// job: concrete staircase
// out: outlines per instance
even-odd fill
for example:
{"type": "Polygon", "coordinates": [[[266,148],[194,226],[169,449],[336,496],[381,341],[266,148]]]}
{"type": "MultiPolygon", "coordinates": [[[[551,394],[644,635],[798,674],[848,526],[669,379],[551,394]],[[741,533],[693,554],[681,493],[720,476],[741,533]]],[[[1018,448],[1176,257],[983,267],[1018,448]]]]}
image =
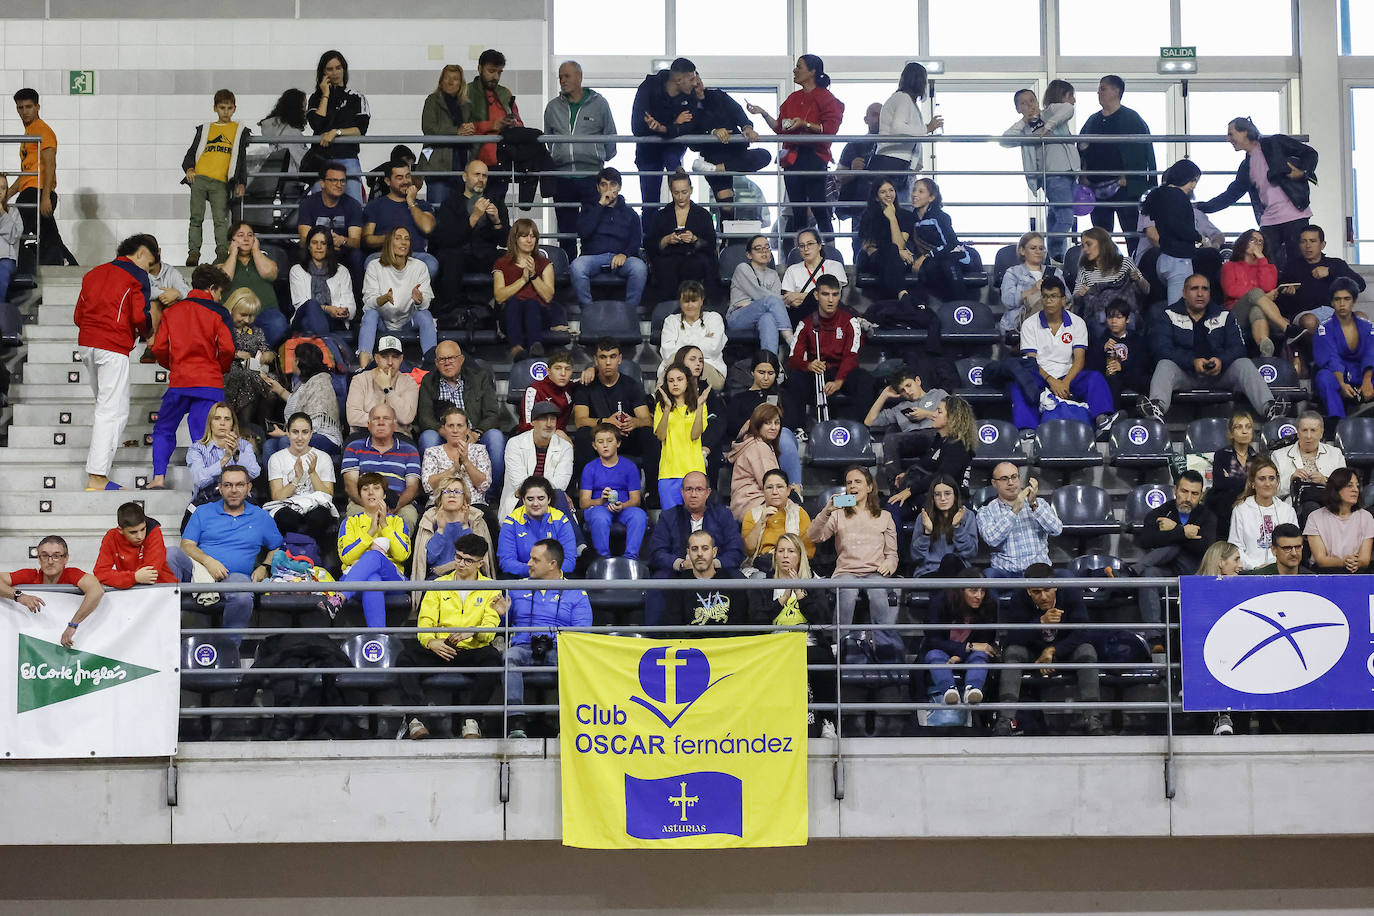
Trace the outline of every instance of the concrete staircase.
{"type": "Polygon", "coordinates": [[[18,354],[19,368],[9,394],[12,414],[7,446],[0,451],[0,570],[34,565],[34,546],[46,534],[59,534],[68,540],[73,565],[89,570],[95,561],[101,537],[114,523],[117,506],[129,500],[142,501],[148,514],[160,521],[168,544],[179,542],[179,522],[192,490],[183,450],[191,441],[183,429],[168,474],[173,490],[145,492],[133,488],[137,479],[151,476],[151,449],[148,444],[154,416],[167,382],[163,368],[135,363],[132,368],[131,411],[124,438],[141,444],[118,450],[111,477],[127,489],[120,491],[85,493],[85,463],[94,401],[86,371],[80,361],[72,315],[85,269],[42,267],[39,280],[41,294],[20,307],[25,314],[24,343],[18,354]]]}

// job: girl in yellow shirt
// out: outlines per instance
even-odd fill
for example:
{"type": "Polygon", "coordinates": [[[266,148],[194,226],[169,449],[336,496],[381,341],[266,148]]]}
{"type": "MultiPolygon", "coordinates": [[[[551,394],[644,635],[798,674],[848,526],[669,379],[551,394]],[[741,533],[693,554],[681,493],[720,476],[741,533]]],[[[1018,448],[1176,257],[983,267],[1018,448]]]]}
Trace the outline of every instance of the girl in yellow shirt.
{"type": "Polygon", "coordinates": [[[660,506],[663,510],[682,504],[681,479],[693,471],[706,472],[706,464],[702,449],[702,438],[706,425],[706,405],[699,402],[697,385],[685,366],[676,362],[665,371],[663,383],[655,390],[654,433],[663,444],[659,467],[659,484],[660,506]]]}

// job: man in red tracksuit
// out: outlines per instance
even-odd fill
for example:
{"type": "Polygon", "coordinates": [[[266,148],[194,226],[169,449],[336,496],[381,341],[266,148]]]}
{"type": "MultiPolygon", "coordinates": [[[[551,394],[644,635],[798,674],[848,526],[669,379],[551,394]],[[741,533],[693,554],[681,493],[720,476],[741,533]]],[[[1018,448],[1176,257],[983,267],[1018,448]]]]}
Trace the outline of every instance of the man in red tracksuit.
{"type": "Polygon", "coordinates": [[[192,275],[192,289],[186,298],[167,307],[164,311],[151,350],[158,363],[170,370],[169,387],[162,399],[153,432],[153,478],[147,485],[149,489],[164,489],[167,466],[176,444],[176,432],[183,418],[189,415],[188,424],[194,441],[204,434],[207,417],[216,403],[224,400],[223,377],[234,361],[235,345],[219,301],[231,281],[219,267],[201,265],[192,275]]]}
{"type": "Polygon", "coordinates": [[[861,420],[874,397],[874,383],[870,374],[858,365],[858,356],[862,341],[862,331],[857,318],[840,307],[841,286],[834,276],[821,276],[816,283],[817,313],[806,318],[797,325],[794,345],[787,363],[786,388],[790,403],[810,405],[814,413],[818,377],[823,381],[825,394],[833,417],[861,420]]]}
{"type": "Polygon", "coordinates": [[[116,259],[86,272],[74,314],[74,323],[79,327],[78,344],[89,383],[96,398],[87,460],[88,490],[121,489],[108,478],[115,453],[120,444],[129,413],[130,353],[138,336],[145,332],[150,285],[147,269],[158,260],[158,241],[148,234],[131,235],[118,246],[116,259]]]}
{"type": "Polygon", "coordinates": [[[148,529],[148,520],[141,505],[134,501],[120,506],[117,512],[117,527],[109,530],[102,540],[93,573],[102,586],[119,589],[129,588],[136,584],[175,583],[179,581],[168,565],[166,548],[161,528],[148,529]]]}

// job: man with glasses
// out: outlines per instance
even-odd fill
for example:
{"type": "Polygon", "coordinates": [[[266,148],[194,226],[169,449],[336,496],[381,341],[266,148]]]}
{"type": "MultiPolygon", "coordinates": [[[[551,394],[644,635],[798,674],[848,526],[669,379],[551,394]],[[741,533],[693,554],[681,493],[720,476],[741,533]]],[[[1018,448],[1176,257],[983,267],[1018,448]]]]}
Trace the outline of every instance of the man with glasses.
{"type": "MultiPolygon", "coordinates": [[[[183,531],[180,546],[182,555],[170,554],[167,560],[182,582],[230,581],[235,582],[262,581],[270,568],[265,558],[282,544],[282,537],[270,514],[247,501],[251,481],[247,470],[239,465],[229,465],[220,474],[219,490],[222,500],[199,507],[183,531]]],[[[253,593],[232,592],[225,595],[223,627],[240,628],[250,625],[253,609],[253,593]]],[[[218,593],[198,593],[197,603],[207,607],[219,601],[218,593]]]]}
{"type": "MultiPolygon", "coordinates": [[[[489,577],[481,574],[480,566],[489,549],[487,540],[470,532],[455,542],[455,570],[434,581],[453,583],[454,589],[426,591],[420,606],[416,625],[420,628],[448,628],[449,632],[419,633],[416,642],[408,644],[400,659],[403,667],[433,667],[445,664],[460,668],[484,667],[497,668],[502,664],[500,651],[491,644],[496,634],[491,628],[498,626],[509,605],[508,599],[499,589],[474,587],[483,582],[495,584],[489,577]]],[[[487,703],[501,681],[494,671],[490,674],[470,675],[471,687],[451,690],[453,705],[475,705],[487,703]]],[[[401,696],[406,704],[415,706],[432,705],[443,698],[427,696],[421,685],[423,675],[403,675],[400,679],[401,696]]],[[[418,716],[411,716],[404,722],[402,735],[414,739],[427,737],[431,730],[418,716]]],[[[462,738],[480,738],[482,734],[478,715],[466,714],[461,731],[462,738]]]]}
{"type": "Polygon", "coordinates": [[[65,585],[78,587],[82,593],[82,601],[61,636],[62,646],[72,647],[79,625],[95,610],[103,596],[104,590],[94,575],[67,564],[69,553],[66,541],[61,536],[49,535],[40,541],[37,550],[39,569],[20,569],[7,574],[0,572],[0,596],[21,605],[33,614],[41,613],[46,603],[39,594],[21,592],[19,585],[65,585]]]}
{"type": "MultiPolygon", "coordinates": [[[[705,474],[694,470],[682,478],[682,504],[663,511],[651,534],[648,551],[652,578],[667,579],[690,569],[689,543],[692,533],[703,531],[711,535],[717,550],[712,564],[714,568],[737,573],[746,555],[738,526],[728,507],[710,500],[711,490],[705,474]]],[[[650,625],[665,623],[663,593],[650,590],[646,597],[645,622],[650,625]]]]}
{"type": "Polygon", "coordinates": [[[1284,523],[1275,526],[1271,539],[1271,549],[1276,562],[1244,571],[1243,575],[1282,575],[1287,576],[1304,574],[1301,565],[1304,542],[1301,531],[1296,524],[1284,523]]]}
{"type": "MultiPolygon", "coordinates": [[[[510,625],[517,628],[546,627],[545,632],[518,631],[510,634],[510,644],[506,651],[506,699],[509,706],[516,707],[524,704],[524,673],[510,669],[530,665],[557,666],[557,632],[563,628],[592,626],[593,614],[586,591],[574,589],[513,590],[510,594],[510,625]]],[[[540,539],[532,548],[527,563],[529,580],[543,581],[563,579],[562,567],[565,556],[563,545],[556,539],[540,539]]],[[[511,713],[507,738],[525,738],[525,713],[511,713]]]]}
{"type": "Polygon", "coordinates": [[[1049,564],[1048,538],[1062,532],[1063,524],[1049,501],[1039,497],[1039,481],[1033,478],[1022,488],[1019,469],[1009,461],[994,466],[992,480],[998,496],[978,511],[977,519],[980,536],[992,550],[987,576],[997,578],[1020,578],[1032,564],[1049,564]]]}
{"type": "Polygon", "coordinates": [[[504,431],[512,428],[511,416],[496,395],[494,376],[491,370],[476,362],[468,362],[459,344],[453,341],[441,341],[435,349],[435,370],[426,374],[419,387],[416,426],[419,433],[418,446],[422,455],[427,449],[442,444],[440,419],[449,406],[458,407],[466,413],[470,427],[470,437],[485,447],[491,460],[493,477],[486,492],[499,492],[503,476],[506,435],[504,431]]]}
{"type": "Polygon", "coordinates": [[[320,173],[320,190],[305,197],[298,206],[297,228],[300,244],[304,249],[306,236],[313,227],[320,226],[330,229],[334,249],[340,262],[346,266],[357,282],[361,282],[363,263],[361,254],[362,236],[365,219],[363,207],[357,200],[345,193],[347,173],[344,164],[333,160],[324,166],[320,173]]]}

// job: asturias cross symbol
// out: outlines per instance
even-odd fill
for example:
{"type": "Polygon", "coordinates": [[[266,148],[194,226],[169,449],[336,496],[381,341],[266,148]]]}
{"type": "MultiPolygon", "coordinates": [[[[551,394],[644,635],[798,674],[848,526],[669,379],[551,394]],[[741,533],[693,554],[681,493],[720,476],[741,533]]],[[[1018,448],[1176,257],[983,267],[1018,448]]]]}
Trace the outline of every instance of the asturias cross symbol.
{"type": "Polygon", "coordinates": [[[686,796],[686,784],[683,780],[680,784],[680,796],[676,797],[669,797],[668,801],[672,804],[680,807],[681,811],[680,821],[684,822],[687,821],[687,809],[699,802],[699,796],[686,796]]]}

